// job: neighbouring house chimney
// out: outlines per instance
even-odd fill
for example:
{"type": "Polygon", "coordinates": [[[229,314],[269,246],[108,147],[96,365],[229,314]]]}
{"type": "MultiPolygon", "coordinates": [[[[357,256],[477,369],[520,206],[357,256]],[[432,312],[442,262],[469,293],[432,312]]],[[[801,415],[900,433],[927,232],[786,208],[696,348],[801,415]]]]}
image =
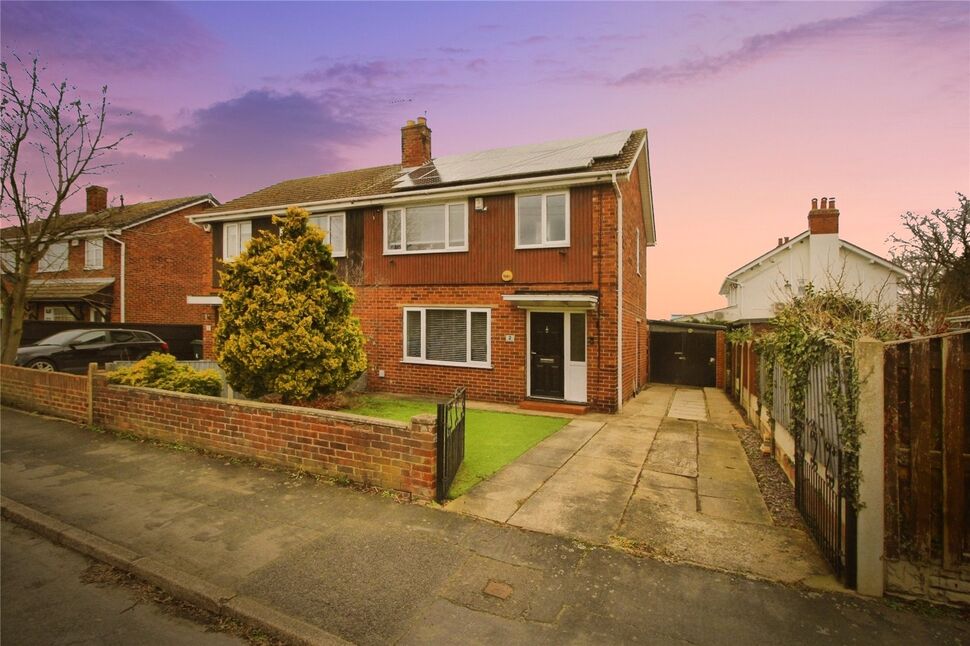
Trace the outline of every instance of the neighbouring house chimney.
{"type": "Polygon", "coordinates": [[[839,211],[835,207],[835,198],[830,198],[822,197],[820,206],[816,198],[812,198],[812,207],[808,215],[809,230],[811,235],[832,234],[837,234],[839,229],[838,223],[839,219],[839,211]]]}
{"type": "Polygon", "coordinates": [[[95,213],[106,209],[108,205],[108,190],[106,187],[91,185],[86,188],[86,213],[95,213]]]}
{"type": "Polygon", "coordinates": [[[431,160],[431,131],[427,125],[426,117],[418,117],[417,123],[411,120],[401,129],[402,137],[402,166],[406,168],[421,166],[431,160]]]}

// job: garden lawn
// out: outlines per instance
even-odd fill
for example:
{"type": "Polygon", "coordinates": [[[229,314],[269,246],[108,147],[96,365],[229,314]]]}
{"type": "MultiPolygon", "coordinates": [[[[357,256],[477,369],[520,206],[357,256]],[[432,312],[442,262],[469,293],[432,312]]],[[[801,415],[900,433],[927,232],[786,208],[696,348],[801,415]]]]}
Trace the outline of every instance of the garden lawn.
{"type": "MultiPolygon", "coordinates": [[[[562,428],[569,420],[564,418],[497,412],[466,408],[466,421],[465,453],[463,462],[448,493],[448,497],[454,499],[466,493],[472,488],[545,438],[562,428]]],[[[425,413],[436,414],[436,405],[433,401],[405,399],[376,395],[363,395],[347,412],[355,414],[407,422],[415,415],[425,413]]]]}

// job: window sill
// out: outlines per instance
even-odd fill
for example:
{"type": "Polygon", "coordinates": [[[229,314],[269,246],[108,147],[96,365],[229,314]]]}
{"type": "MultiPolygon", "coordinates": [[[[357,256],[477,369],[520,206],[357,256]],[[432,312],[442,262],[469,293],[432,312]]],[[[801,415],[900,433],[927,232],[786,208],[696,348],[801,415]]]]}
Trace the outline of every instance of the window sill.
{"type": "Polygon", "coordinates": [[[462,248],[437,249],[419,250],[391,250],[385,249],[383,255],[387,256],[404,255],[416,255],[442,253],[459,253],[468,251],[467,246],[462,248]]]}
{"type": "Polygon", "coordinates": [[[560,249],[569,248],[570,245],[568,241],[566,242],[544,244],[524,245],[516,245],[515,250],[544,249],[560,249]]]}
{"type": "Polygon", "coordinates": [[[422,365],[441,366],[446,367],[484,369],[490,370],[494,367],[489,363],[464,363],[417,359],[409,358],[401,359],[402,364],[422,365]]]}
{"type": "Polygon", "coordinates": [[[88,271],[101,270],[105,268],[102,266],[87,266],[83,267],[84,271],[88,271]]]}

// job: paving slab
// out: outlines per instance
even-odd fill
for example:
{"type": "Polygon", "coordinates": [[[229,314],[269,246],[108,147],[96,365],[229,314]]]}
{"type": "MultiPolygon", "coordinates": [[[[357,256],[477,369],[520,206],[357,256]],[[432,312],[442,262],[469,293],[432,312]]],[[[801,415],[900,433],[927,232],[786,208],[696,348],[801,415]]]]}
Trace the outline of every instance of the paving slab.
{"type": "Polygon", "coordinates": [[[674,394],[667,416],[672,418],[697,421],[707,421],[708,417],[705,399],[703,391],[698,389],[682,389],[678,388],[674,394]]]}
{"type": "Polygon", "coordinates": [[[637,487],[630,502],[641,501],[653,504],[669,507],[690,513],[697,511],[698,501],[696,492],[688,489],[667,487],[645,484],[641,482],[637,487]]]}
{"type": "Polygon", "coordinates": [[[639,483],[643,485],[672,488],[686,489],[692,491],[697,491],[697,479],[678,475],[654,471],[645,467],[641,472],[639,483]]]}
{"type": "Polygon", "coordinates": [[[506,522],[530,496],[541,487],[543,483],[555,473],[556,467],[521,462],[517,462],[506,466],[488,480],[473,489],[467,494],[446,504],[446,508],[450,511],[468,514],[500,522],[506,522]]]}
{"type": "Polygon", "coordinates": [[[701,513],[707,516],[743,523],[750,523],[772,525],[771,515],[764,502],[759,498],[751,498],[739,499],[698,495],[698,506],[701,513]]]}
{"type": "Polygon", "coordinates": [[[634,488],[633,483],[622,483],[597,475],[577,478],[555,474],[507,521],[513,525],[536,531],[577,538],[595,544],[607,544],[619,523],[625,508],[634,488]]]}
{"type": "Polygon", "coordinates": [[[600,477],[631,485],[636,485],[640,471],[640,465],[632,465],[626,462],[588,455],[584,453],[574,457],[557,473],[556,477],[580,480],[591,477],[600,477]]]}
{"type": "Polygon", "coordinates": [[[578,452],[576,456],[603,458],[623,462],[639,468],[643,463],[654,438],[654,433],[628,428],[614,427],[608,424],[598,433],[578,452]]]}

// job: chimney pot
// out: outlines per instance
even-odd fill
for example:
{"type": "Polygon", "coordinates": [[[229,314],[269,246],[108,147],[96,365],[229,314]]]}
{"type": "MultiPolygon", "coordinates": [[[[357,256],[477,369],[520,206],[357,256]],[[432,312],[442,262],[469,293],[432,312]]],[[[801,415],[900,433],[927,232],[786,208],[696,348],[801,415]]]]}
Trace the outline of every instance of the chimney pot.
{"type": "Polygon", "coordinates": [[[779,237],[777,241],[777,246],[781,246],[783,243],[783,238],[779,237]]]}
{"type": "Polygon", "coordinates": [[[827,205],[828,200],[826,197],[822,197],[824,198],[821,198],[821,203],[820,208],[824,210],[828,208],[828,203],[827,205]]]}
{"type": "Polygon", "coordinates": [[[423,117],[419,117],[417,123],[411,120],[401,130],[402,167],[411,168],[421,166],[432,159],[431,148],[431,131],[427,124],[427,120],[423,117]]]}
{"type": "Polygon", "coordinates": [[[835,198],[830,196],[829,201],[829,208],[831,209],[835,209],[836,207],[835,202],[835,198]]]}
{"type": "Polygon", "coordinates": [[[415,125],[415,121],[413,120],[407,120],[406,125],[407,126],[411,126],[415,125]]]}
{"type": "Polygon", "coordinates": [[[812,198],[811,204],[811,208],[814,210],[818,208],[818,202],[817,198],[812,198]]]}
{"type": "Polygon", "coordinates": [[[86,188],[86,213],[95,213],[106,209],[108,205],[108,189],[102,186],[92,185],[86,188]]]}

